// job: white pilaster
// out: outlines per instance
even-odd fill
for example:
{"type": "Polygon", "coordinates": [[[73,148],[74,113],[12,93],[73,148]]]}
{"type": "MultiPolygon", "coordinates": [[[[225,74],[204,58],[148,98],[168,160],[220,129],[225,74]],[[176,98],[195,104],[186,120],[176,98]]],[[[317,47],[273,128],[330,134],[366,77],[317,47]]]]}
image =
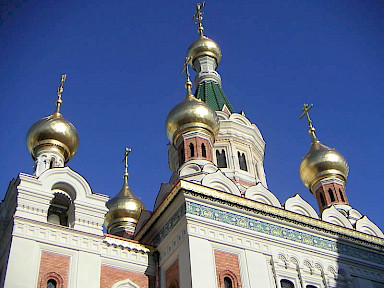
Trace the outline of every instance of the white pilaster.
{"type": "MultiPolygon", "coordinates": [[[[214,255],[212,247],[209,241],[207,240],[191,236],[189,238],[190,260],[191,269],[192,287],[198,287],[213,288],[217,287],[216,272],[214,259],[214,255]]],[[[181,272],[180,275],[184,275],[181,272]]],[[[182,284],[181,287],[185,287],[182,284]]]]}
{"type": "Polygon", "coordinates": [[[92,287],[96,288],[100,287],[100,280],[101,262],[100,255],[94,254],[89,253],[80,251],[78,254],[78,259],[77,264],[78,266],[76,283],[75,287],[92,287]],[[92,275],[92,277],[89,276],[92,275]]]}
{"type": "Polygon", "coordinates": [[[38,279],[40,262],[40,250],[38,244],[34,241],[17,237],[13,237],[8,262],[7,270],[5,278],[4,287],[21,288],[37,287],[37,283],[38,279]]]}
{"type": "Polygon", "coordinates": [[[263,254],[255,252],[249,250],[245,250],[245,254],[247,266],[246,266],[249,282],[250,288],[255,288],[272,287],[272,283],[270,283],[269,275],[268,270],[267,260],[263,254]]]}

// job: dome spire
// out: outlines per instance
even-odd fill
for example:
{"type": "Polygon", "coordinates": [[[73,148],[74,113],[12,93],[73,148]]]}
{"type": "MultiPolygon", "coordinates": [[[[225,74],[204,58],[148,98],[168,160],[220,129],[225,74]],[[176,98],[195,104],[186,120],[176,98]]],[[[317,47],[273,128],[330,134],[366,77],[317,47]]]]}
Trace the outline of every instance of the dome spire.
{"type": "Polygon", "coordinates": [[[187,89],[187,93],[186,98],[194,97],[194,96],[191,89],[192,87],[192,83],[190,79],[189,66],[192,60],[192,58],[190,57],[186,57],[185,59],[184,66],[181,72],[181,74],[183,74],[185,70],[186,75],[186,79],[185,88],[187,89]]]}
{"type": "Polygon", "coordinates": [[[61,97],[63,90],[63,86],[66,79],[67,74],[63,74],[61,77],[61,81],[57,91],[57,95],[58,97],[56,101],[56,109],[55,113],[59,114],[60,112],[60,108],[62,104],[62,100],[61,97]]]}
{"type": "Polygon", "coordinates": [[[312,143],[317,142],[318,142],[318,140],[315,134],[315,129],[313,125],[312,126],[312,121],[309,116],[309,111],[313,106],[313,104],[307,105],[309,104],[304,104],[302,110],[303,112],[301,116],[300,117],[301,120],[304,116],[305,115],[307,119],[308,127],[309,125],[309,129],[308,131],[312,138],[312,143]]]}
{"type": "Polygon", "coordinates": [[[196,8],[196,12],[193,17],[193,19],[197,25],[198,27],[198,29],[197,30],[201,37],[203,36],[204,29],[202,23],[203,16],[203,12],[201,12],[201,10],[205,5],[205,1],[200,4],[201,3],[197,3],[196,8]]]}
{"type": "Polygon", "coordinates": [[[129,176],[128,171],[128,156],[131,151],[132,151],[131,149],[126,147],[124,157],[122,161],[123,162],[125,162],[125,168],[124,172],[123,177],[128,179],[129,176]]]}

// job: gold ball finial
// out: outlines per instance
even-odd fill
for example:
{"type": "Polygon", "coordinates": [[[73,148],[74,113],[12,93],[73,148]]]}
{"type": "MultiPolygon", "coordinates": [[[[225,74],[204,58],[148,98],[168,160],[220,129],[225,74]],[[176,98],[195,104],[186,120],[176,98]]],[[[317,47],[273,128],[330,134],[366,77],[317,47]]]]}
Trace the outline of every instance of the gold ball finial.
{"type": "Polygon", "coordinates": [[[41,119],[31,126],[27,134],[26,140],[27,146],[33,158],[36,159],[37,153],[42,149],[54,150],[62,154],[67,163],[75,154],[79,145],[79,137],[76,128],[69,121],[65,120],[60,112],[60,108],[62,104],[61,96],[63,91],[63,85],[67,75],[62,75],[60,84],[57,92],[56,109],[54,113],[47,117],[41,119]]]}

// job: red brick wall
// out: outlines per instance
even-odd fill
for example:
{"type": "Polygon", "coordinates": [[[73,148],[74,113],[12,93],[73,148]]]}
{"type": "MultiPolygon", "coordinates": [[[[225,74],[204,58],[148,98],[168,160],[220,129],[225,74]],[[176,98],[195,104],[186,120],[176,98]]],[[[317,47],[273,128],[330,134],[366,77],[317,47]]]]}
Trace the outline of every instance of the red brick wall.
{"type": "Polygon", "coordinates": [[[42,252],[40,264],[39,275],[38,287],[46,288],[48,279],[55,279],[58,285],[58,288],[67,288],[69,268],[70,257],[49,252],[42,252]]]}
{"type": "Polygon", "coordinates": [[[166,274],[166,288],[178,288],[179,286],[179,272],[178,259],[167,269],[166,274]]]}
{"type": "Polygon", "coordinates": [[[180,164],[181,164],[188,161],[192,159],[206,159],[212,162],[213,161],[212,148],[211,143],[206,139],[197,136],[195,137],[194,137],[183,140],[178,149],[180,156],[180,152],[181,148],[183,148],[184,154],[184,162],[180,161],[179,160],[180,164]],[[192,158],[190,151],[190,146],[191,142],[194,146],[194,155],[192,158]],[[203,158],[202,151],[202,145],[204,142],[206,152],[206,156],[204,157],[203,158]]]}
{"type": "Polygon", "coordinates": [[[215,256],[216,272],[218,283],[218,288],[224,288],[224,278],[227,277],[231,278],[233,284],[233,288],[241,288],[241,282],[240,271],[239,266],[238,255],[233,254],[216,250],[215,250],[214,254],[215,256]]]}
{"type": "Polygon", "coordinates": [[[127,270],[116,268],[104,265],[101,265],[101,273],[100,288],[110,288],[116,283],[128,279],[132,282],[137,285],[141,288],[146,288],[150,287],[150,279],[147,275],[136,272],[134,272],[127,270]]]}
{"type": "Polygon", "coordinates": [[[343,185],[335,183],[328,183],[330,184],[325,184],[320,186],[315,192],[316,197],[320,210],[321,211],[322,211],[327,207],[332,204],[340,203],[343,204],[348,204],[348,200],[344,190],[345,188],[343,185]],[[329,193],[329,189],[331,189],[335,198],[335,201],[331,201],[331,199],[329,193]],[[322,193],[324,197],[325,205],[322,205],[320,197],[320,193],[322,193]],[[344,198],[344,202],[342,199],[340,195],[340,190],[339,192],[340,189],[342,193],[344,198]]]}

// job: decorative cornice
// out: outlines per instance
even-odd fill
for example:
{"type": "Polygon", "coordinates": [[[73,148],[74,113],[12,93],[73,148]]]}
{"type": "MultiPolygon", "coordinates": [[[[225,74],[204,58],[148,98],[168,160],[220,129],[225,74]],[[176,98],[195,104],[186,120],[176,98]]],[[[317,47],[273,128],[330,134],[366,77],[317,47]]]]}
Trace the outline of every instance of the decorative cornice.
{"type": "Polygon", "coordinates": [[[353,230],[313,218],[302,215],[276,207],[265,204],[244,198],[189,182],[185,181],[180,181],[180,187],[185,190],[185,193],[222,203],[231,206],[236,207],[239,209],[275,218],[301,226],[331,234],[342,238],[360,242],[380,249],[384,249],[384,239],[353,230]]]}
{"type": "Polygon", "coordinates": [[[319,236],[315,236],[308,233],[285,227],[249,217],[240,214],[222,210],[197,203],[186,201],[186,214],[189,214],[211,220],[231,225],[264,234],[288,240],[333,252],[363,260],[376,263],[384,266],[384,254],[373,252],[350,245],[342,243],[336,240],[327,239],[319,236]]]}
{"type": "Polygon", "coordinates": [[[122,247],[120,248],[126,249],[130,251],[145,253],[149,253],[153,252],[153,247],[151,246],[145,245],[138,243],[135,241],[133,241],[119,237],[118,237],[111,235],[105,234],[105,237],[103,241],[105,243],[109,246],[110,245],[117,247],[122,247]]]}
{"type": "Polygon", "coordinates": [[[186,203],[183,203],[176,211],[172,216],[162,228],[156,235],[153,239],[153,243],[156,247],[169,233],[179,222],[186,212],[186,203]]]}
{"type": "Polygon", "coordinates": [[[153,213],[146,223],[136,235],[134,238],[136,240],[140,240],[146,233],[149,229],[156,221],[168,206],[173,200],[178,193],[180,192],[181,188],[181,183],[183,183],[187,181],[180,180],[174,184],[174,186],[167,196],[153,213]]]}

